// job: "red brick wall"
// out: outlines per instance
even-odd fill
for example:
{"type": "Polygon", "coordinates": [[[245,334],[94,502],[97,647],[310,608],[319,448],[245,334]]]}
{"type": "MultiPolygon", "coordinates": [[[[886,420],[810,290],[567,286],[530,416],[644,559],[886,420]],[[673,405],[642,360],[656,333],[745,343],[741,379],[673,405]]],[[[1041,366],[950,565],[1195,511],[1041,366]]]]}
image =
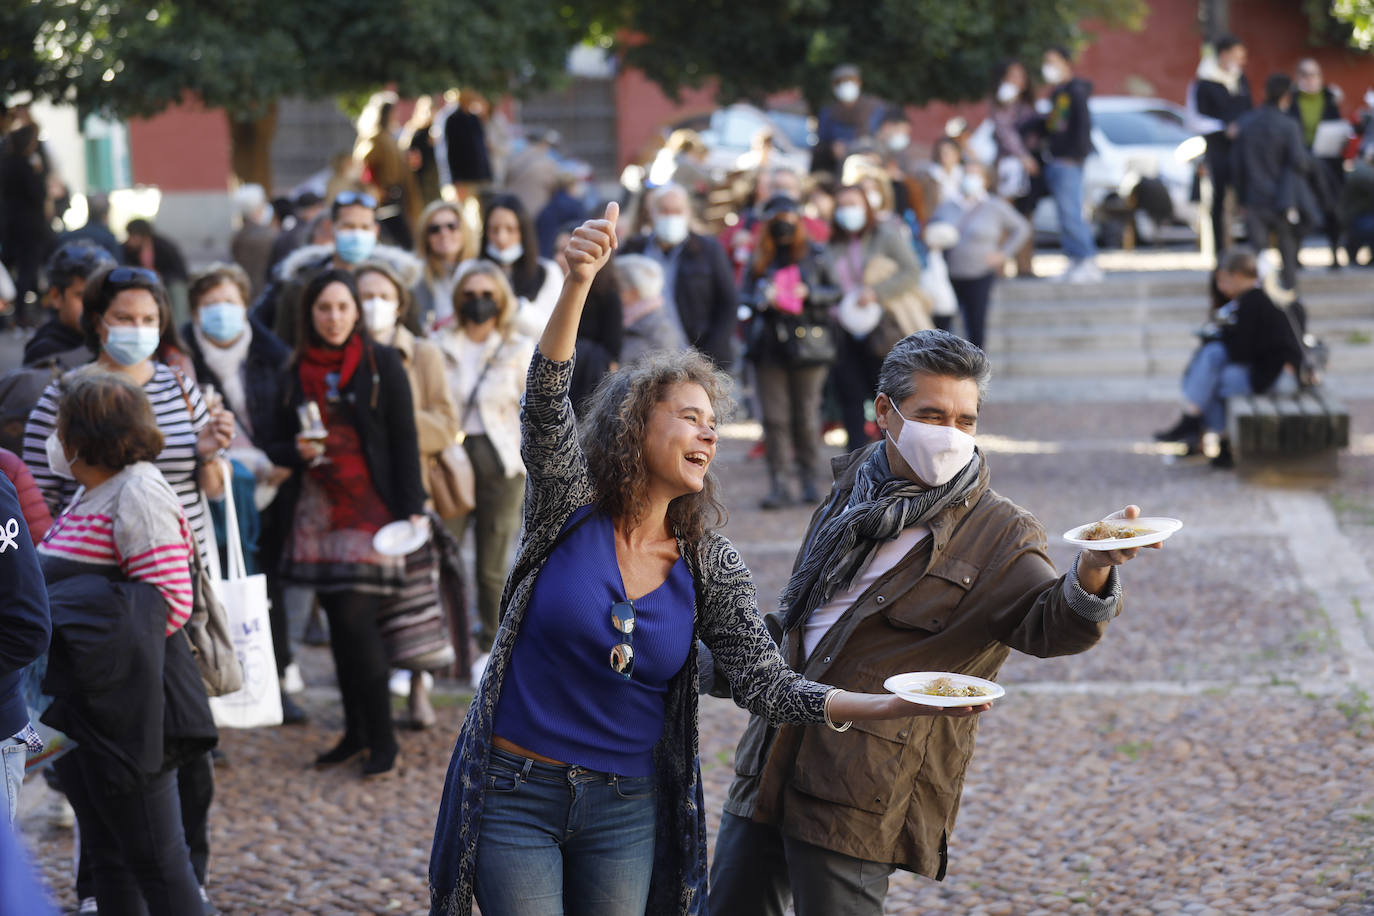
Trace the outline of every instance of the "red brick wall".
{"type": "Polygon", "coordinates": [[[202,191],[225,191],[231,174],[230,140],[226,118],[222,110],[207,110],[198,103],[190,102],[171,108],[150,119],[132,119],[128,123],[132,177],[136,184],[157,185],[165,192],[202,191]]]}

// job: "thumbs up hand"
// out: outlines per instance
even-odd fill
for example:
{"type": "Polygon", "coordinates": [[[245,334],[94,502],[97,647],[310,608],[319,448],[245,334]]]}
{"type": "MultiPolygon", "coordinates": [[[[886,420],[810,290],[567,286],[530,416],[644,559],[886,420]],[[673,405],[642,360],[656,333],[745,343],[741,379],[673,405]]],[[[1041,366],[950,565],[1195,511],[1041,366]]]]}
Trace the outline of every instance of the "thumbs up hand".
{"type": "Polygon", "coordinates": [[[619,213],[619,204],[613,201],[607,204],[603,218],[598,220],[589,220],[573,232],[565,252],[570,278],[580,282],[590,282],[609,259],[618,244],[616,229],[619,213]]]}

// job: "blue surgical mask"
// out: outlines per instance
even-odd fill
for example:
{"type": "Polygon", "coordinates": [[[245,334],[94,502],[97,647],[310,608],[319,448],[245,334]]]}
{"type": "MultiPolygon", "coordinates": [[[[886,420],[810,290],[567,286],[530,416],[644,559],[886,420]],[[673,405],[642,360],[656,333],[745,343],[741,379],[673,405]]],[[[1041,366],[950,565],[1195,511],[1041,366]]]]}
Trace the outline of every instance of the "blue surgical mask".
{"type": "Polygon", "coordinates": [[[351,229],[335,231],[335,246],[338,257],[345,262],[351,265],[359,264],[371,254],[376,244],[376,234],[374,230],[351,229]]]}
{"type": "Polygon", "coordinates": [[[161,339],[160,328],[151,326],[129,327],[110,327],[106,325],[108,332],[103,348],[116,362],[126,367],[136,365],[146,360],[157,351],[161,339]]]}
{"type": "Polygon", "coordinates": [[[202,332],[211,340],[219,344],[228,344],[238,339],[243,332],[246,322],[246,310],[244,306],[230,302],[214,302],[202,306],[199,310],[199,321],[202,332]]]}

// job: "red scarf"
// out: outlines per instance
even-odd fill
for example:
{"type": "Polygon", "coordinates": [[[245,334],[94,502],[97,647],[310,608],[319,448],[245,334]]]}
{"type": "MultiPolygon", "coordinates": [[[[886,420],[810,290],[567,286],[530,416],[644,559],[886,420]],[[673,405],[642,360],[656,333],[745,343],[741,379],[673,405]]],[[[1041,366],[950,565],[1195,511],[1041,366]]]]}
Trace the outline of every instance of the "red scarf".
{"type": "Polygon", "coordinates": [[[319,405],[322,416],[327,417],[329,386],[327,376],[332,373],[338,373],[337,385],[334,392],[338,396],[346,389],[361,362],[363,354],[363,341],[356,332],[339,348],[311,345],[306,348],[298,370],[305,399],[314,401],[319,405]]]}

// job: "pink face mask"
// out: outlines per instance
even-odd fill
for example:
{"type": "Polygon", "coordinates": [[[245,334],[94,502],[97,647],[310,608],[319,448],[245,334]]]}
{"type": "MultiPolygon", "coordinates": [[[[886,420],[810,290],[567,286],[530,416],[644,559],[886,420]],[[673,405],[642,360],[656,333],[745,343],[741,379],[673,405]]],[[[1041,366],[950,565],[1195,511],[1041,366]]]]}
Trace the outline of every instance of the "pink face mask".
{"type": "Polygon", "coordinates": [[[897,439],[893,440],[890,433],[884,433],[922,482],[931,487],[940,486],[949,481],[967,465],[974,453],[975,438],[953,427],[924,423],[906,418],[897,408],[894,400],[892,409],[905,421],[897,439]]]}

